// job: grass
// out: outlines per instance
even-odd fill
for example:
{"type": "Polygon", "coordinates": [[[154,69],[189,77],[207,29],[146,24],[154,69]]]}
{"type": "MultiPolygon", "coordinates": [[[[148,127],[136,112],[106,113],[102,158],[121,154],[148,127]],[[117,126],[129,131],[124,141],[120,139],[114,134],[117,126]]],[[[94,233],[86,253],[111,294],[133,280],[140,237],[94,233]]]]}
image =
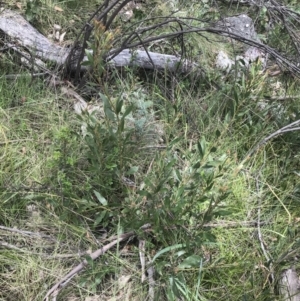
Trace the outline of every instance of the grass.
{"type": "MultiPolygon", "coordinates": [[[[112,86],[102,86],[102,96],[97,96],[94,101],[102,104],[106,114],[75,116],[73,108],[73,100],[47,85],[46,80],[21,78],[12,81],[0,76],[0,219],[0,300],[42,300],[50,288],[83,260],[87,260],[87,267],[72,279],[59,293],[58,300],[148,300],[149,282],[141,282],[142,272],[139,255],[139,242],[144,239],[146,262],[154,261],[155,281],[155,300],[279,300],[276,283],[283,269],[293,264],[299,268],[295,255],[299,250],[297,227],[299,213],[298,198],[298,139],[297,132],[284,135],[263,146],[248,159],[247,154],[261,139],[292,121],[299,110],[298,99],[286,107],[284,115],[277,114],[271,102],[262,110],[258,100],[274,91],[269,89],[275,80],[262,75],[257,67],[242,81],[211,72],[211,78],[198,81],[180,80],[173,91],[174,98],[170,101],[166,92],[170,88],[164,78],[157,75],[145,78],[129,69],[125,75],[113,73],[110,79],[112,86]],[[94,261],[89,257],[92,252],[108,244],[110,236],[118,235],[131,230],[139,231],[135,237],[117,245],[94,261]],[[150,232],[137,230],[146,223],[153,224],[150,232]],[[86,123],[87,135],[83,136],[81,130],[82,121],[86,123]],[[135,183],[133,187],[123,182],[123,176],[135,183]],[[212,83],[222,84],[219,90],[212,83]],[[258,220],[265,223],[259,227],[258,220]]],[[[287,84],[287,93],[298,93],[295,83],[287,84]]],[[[44,11],[52,23],[56,21],[49,9],[44,11]]],[[[206,66],[208,74],[214,63],[209,60],[206,66]]],[[[215,51],[203,50],[208,57],[215,51]]],[[[64,8],[69,3],[56,3],[64,8]]]]}

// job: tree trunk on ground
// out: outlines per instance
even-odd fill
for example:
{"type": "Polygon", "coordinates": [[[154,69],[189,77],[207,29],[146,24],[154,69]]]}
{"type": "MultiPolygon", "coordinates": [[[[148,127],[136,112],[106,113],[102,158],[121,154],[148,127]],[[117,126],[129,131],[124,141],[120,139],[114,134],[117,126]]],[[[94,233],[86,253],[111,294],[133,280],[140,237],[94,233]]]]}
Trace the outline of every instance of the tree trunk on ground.
{"type": "MultiPolygon", "coordinates": [[[[27,54],[29,60],[36,57],[44,62],[54,62],[59,68],[65,64],[71,49],[62,47],[49,40],[28,23],[20,14],[10,10],[5,10],[0,13],[0,29],[8,39],[3,42],[5,46],[15,49],[20,49],[20,52],[27,54]]],[[[168,55],[151,52],[141,51],[143,50],[132,51],[128,49],[124,49],[123,51],[110,60],[108,64],[113,67],[135,66],[146,69],[165,70],[175,72],[190,72],[196,65],[181,60],[181,58],[173,55],[168,55]]],[[[68,67],[75,68],[77,67],[74,65],[68,67]]]]}

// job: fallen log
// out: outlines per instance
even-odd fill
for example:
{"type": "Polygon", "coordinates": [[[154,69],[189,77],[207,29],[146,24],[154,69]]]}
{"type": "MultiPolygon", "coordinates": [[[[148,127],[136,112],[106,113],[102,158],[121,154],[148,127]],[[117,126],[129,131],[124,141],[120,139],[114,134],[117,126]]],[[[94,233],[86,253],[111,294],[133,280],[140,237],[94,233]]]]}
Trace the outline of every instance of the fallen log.
{"type": "MultiPolygon", "coordinates": [[[[3,41],[4,46],[17,48],[19,47],[26,51],[30,52],[30,56],[41,59],[42,61],[55,63],[58,67],[62,67],[66,63],[71,50],[70,48],[66,48],[56,44],[45,37],[20,15],[16,12],[6,9],[0,13],[0,29],[8,39],[8,41],[3,41]]],[[[135,50],[123,49],[120,53],[113,57],[108,54],[107,55],[108,66],[115,67],[134,66],[146,69],[165,70],[173,72],[190,72],[192,68],[197,66],[193,63],[189,63],[176,56],[140,50],[135,50]]],[[[75,71],[76,65],[68,66],[75,71]]],[[[83,61],[87,60],[86,56],[83,61]]]]}
{"type": "Polygon", "coordinates": [[[19,14],[13,11],[6,9],[0,13],[0,30],[10,39],[7,41],[3,41],[5,46],[13,44],[16,47],[22,47],[30,51],[32,55],[42,60],[54,62],[59,66],[63,65],[65,62],[69,53],[68,49],[55,44],[50,41],[37,30],[19,14]]]}

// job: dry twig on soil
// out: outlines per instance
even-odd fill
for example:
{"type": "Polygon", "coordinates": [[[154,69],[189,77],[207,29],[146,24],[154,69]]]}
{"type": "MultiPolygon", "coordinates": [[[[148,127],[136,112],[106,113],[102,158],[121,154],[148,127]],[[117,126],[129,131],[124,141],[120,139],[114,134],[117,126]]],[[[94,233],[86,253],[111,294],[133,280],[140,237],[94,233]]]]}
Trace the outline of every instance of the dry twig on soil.
{"type": "MultiPolygon", "coordinates": [[[[71,279],[86,267],[88,263],[87,260],[85,260],[82,262],[74,268],[57,283],[49,290],[44,298],[45,301],[48,301],[50,297],[55,298],[63,287],[65,287],[71,280],[71,279]]],[[[119,235],[117,239],[113,240],[112,242],[101,248],[92,253],[90,256],[91,259],[94,260],[105,253],[113,247],[121,242],[126,240],[136,235],[136,231],[132,231],[119,235]]],[[[150,224],[146,224],[140,228],[140,230],[145,231],[151,227],[151,225],[150,224]]]]}

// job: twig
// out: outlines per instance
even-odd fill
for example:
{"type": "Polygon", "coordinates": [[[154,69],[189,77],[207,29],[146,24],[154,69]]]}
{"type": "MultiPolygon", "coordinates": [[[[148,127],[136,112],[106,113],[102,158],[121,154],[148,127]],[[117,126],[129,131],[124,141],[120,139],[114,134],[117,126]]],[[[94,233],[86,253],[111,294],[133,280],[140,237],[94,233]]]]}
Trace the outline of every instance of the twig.
{"type": "Polygon", "coordinates": [[[145,280],[145,240],[139,240],[139,253],[141,265],[141,271],[142,275],[141,280],[142,284],[145,280]]]}
{"type": "Polygon", "coordinates": [[[154,271],[154,269],[152,265],[147,269],[148,276],[149,288],[148,294],[149,298],[149,301],[154,301],[155,292],[154,287],[155,289],[154,271]]]}
{"type": "MultiPolygon", "coordinates": [[[[43,300],[48,301],[50,296],[57,295],[62,288],[76,275],[87,266],[88,263],[86,259],[74,268],[57,283],[49,290],[43,300]]],[[[128,232],[118,236],[118,238],[113,241],[105,246],[97,250],[90,255],[90,258],[93,260],[97,259],[98,257],[102,255],[114,246],[127,239],[131,237],[136,235],[136,231],[132,231],[128,232]]],[[[140,229],[144,231],[151,227],[151,225],[147,224],[143,226],[140,229]]]]}
{"type": "Polygon", "coordinates": [[[0,142],[0,145],[5,145],[11,143],[15,143],[27,141],[34,141],[34,139],[18,139],[16,140],[9,140],[5,142],[0,142]]]}
{"type": "Polygon", "coordinates": [[[11,228],[3,226],[0,226],[0,229],[3,230],[16,233],[23,235],[39,237],[39,238],[43,238],[54,239],[51,236],[39,233],[33,232],[22,230],[20,230],[16,228],[11,228]]]}
{"type": "MultiPolygon", "coordinates": [[[[114,11],[110,17],[107,21],[106,25],[106,29],[109,29],[113,21],[116,17],[118,14],[126,4],[130,2],[132,0],[124,0],[123,2],[119,4],[119,5],[114,11]]],[[[117,1],[111,5],[112,7],[120,1],[117,1]]],[[[99,22],[100,18],[100,16],[98,19],[99,22]]],[[[101,20],[103,17],[105,16],[101,17],[101,20]]],[[[108,9],[109,8],[105,9],[108,10],[108,9]]]]}
{"type": "MultiPolygon", "coordinates": [[[[17,53],[28,61],[31,65],[32,69],[35,67],[36,67],[42,70],[45,76],[46,74],[54,76],[54,73],[52,72],[43,65],[43,62],[40,61],[34,57],[29,47],[23,45],[20,47],[18,47],[11,43],[6,43],[7,45],[17,53]],[[25,49],[26,51],[20,49],[21,47],[25,49]]],[[[30,70],[30,75],[31,73],[32,78],[34,78],[33,73],[34,75],[33,70],[30,70]]]]}
{"type": "MultiPolygon", "coordinates": [[[[199,33],[206,32],[234,39],[247,45],[255,47],[269,54],[274,57],[278,64],[285,65],[289,70],[295,72],[299,77],[300,73],[300,68],[295,64],[290,61],[285,57],[281,55],[278,51],[266,45],[254,40],[245,38],[238,34],[217,28],[213,27],[204,28],[196,27],[186,29],[175,32],[153,36],[148,37],[143,40],[142,43],[145,44],[159,40],[164,39],[174,38],[179,36],[183,34],[195,33],[199,33]]],[[[130,43],[124,43],[121,47],[111,50],[106,57],[107,57],[108,62],[112,56],[116,53],[120,53],[124,49],[131,49],[142,45],[140,41],[133,41],[130,43]]],[[[174,22],[178,21],[175,18],[173,21],[174,22]]],[[[156,26],[159,27],[160,23],[156,26]]],[[[190,66],[186,66],[186,67],[190,68],[190,66]]]]}
{"type": "Polygon", "coordinates": [[[13,80],[15,79],[27,77],[35,78],[36,77],[48,76],[50,74],[43,72],[39,73],[35,73],[15,74],[10,74],[3,76],[7,79],[13,79],[13,80]]]}
{"type": "Polygon", "coordinates": [[[8,243],[4,241],[0,241],[0,246],[18,251],[18,252],[25,253],[31,255],[36,255],[50,259],[72,258],[81,257],[89,254],[89,252],[81,252],[77,254],[58,254],[52,255],[43,253],[35,252],[30,251],[23,248],[20,248],[14,245],[8,243]]]}
{"type": "Polygon", "coordinates": [[[260,141],[255,147],[250,150],[242,161],[243,162],[245,161],[252,156],[255,152],[259,150],[261,146],[265,145],[268,141],[284,133],[294,131],[300,130],[300,127],[296,127],[300,125],[300,119],[288,125],[287,125],[276,131],[260,141]]]}

